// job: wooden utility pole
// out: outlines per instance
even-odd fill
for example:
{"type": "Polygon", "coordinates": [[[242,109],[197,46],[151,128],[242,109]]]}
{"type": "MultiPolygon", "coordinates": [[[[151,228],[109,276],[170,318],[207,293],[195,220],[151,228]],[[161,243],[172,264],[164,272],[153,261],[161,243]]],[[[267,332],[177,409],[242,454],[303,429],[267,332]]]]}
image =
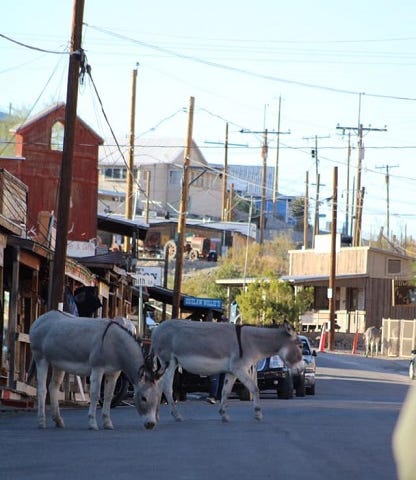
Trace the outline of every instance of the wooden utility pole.
{"type": "Polygon", "coordinates": [[[261,197],[260,220],[260,230],[259,243],[261,246],[264,242],[265,219],[265,215],[266,207],[265,209],[266,197],[266,193],[267,171],[267,157],[268,153],[267,132],[267,128],[264,131],[264,139],[262,149],[262,190],[261,197]]]}
{"type": "Polygon", "coordinates": [[[222,206],[221,219],[223,222],[227,220],[227,186],[228,164],[228,121],[226,124],[225,136],[224,151],[224,166],[223,171],[222,194],[222,206]]]}
{"type": "Polygon", "coordinates": [[[286,132],[274,131],[269,132],[266,128],[262,132],[243,129],[239,133],[263,134],[262,155],[262,178],[261,201],[260,222],[259,226],[260,232],[259,239],[259,243],[263,245],[264,237],[265,221],[266,213],[265,209],[266,199],[267,172],[268,139],[268,134],[274,134],[279,135],[283,133],[290,133],[290,131],[286,132]]]}
{"type": "Polygon", "coordinates": [[[347,167],[346,190],[346,205],[345,218],[344,233],[345,235],[349,235],[349,212],[350,178],[350,169],[351,147],[351,143],[350,141],[351,137],[351,133],[349,130],[348,134],[348,138],[347,161],[347,167]]]}
{"type": "MultiPolygon", "coordinates": [[[[134,175],[134,154],[135,132],[135,116],[136,92],[137,68],[132,70],[131,108],[129,142],[129,153],[128,166],[126,178],[126,187],[125,210],[125,219],[133,219],[133,184],[135,180],[134,175]]],[[[124,249],[126,252],[130,251],[130,239],[127,235],[124,239],[124,249]]]]}
{"type": "Polygon", "coordinates": [[[362,161],[364,157],[363,138],[363,132],[382,131],[384,132],[388,130],[385,128],[376,128],[368,127],[364,128],[360,122],[358,127],[348,127],[337,125],[336,128],[342,130],[344,134],[346,130],[352,130],[357,131],[358,137],[358,157],[357,166],[356,189],[355,193],[356,197],[355,204],[355,217],[353,237],[353,246],[360,246],[361,242],[361,223],[359,223],[359,218],[363,218],[359,211],[363,204],[363,199],[359,200],[362,193],[361,188],[362,161]]]}
{"type": "Polygon", "coordinates": [[[63,302],[66,256],[71,193],[73,153],[75,141],[75,127],[77,112],[78,87],[80,67],[85,58],[82,49],[82,32],[84,5],[84,0],[74,0],[72,23],[72,30],[67,85],[67,92],[65,114],[65,125],[58,197],[56,243],[53,265],[51,294],[49,301],[49,309],[58,309],[63,302]]]}
{"type": "Polygon", "coordinates": [[[190,100],[188,114],[188,126],[186,142],[186,147],[184,151],[183,168],[181,191],[181,197],[178,222],[177,235],[177,247],[174,282],[172,309],[172,318],[179,318],[180,304],[181,288],[183,265],[183,258],[185,238],[186,222],[186,215],[188,202],[189,180],[189,169],[192,145],[194,105],[194,97],[190,97],[190,100]]]}
{"type": "Polygon", "coordinates": [[[329,329],[328,344],[329,350],[334,350],[335,344],[335,313],[336,291],[335,279],[336,273],[336,247],[337,225],[337,201],[338,179],[338,167],[334,167],[333,176],[332,214],[331,233],[330,267],[328,295],[329,305],[329,318],[330,324],[329,329]]]}
{"type": "Polygon", "coordinates": [[[308,221],[309,199],[309,173],[307,170],[306,174],[305,185],[304,210],[304,235],[303,244],[305,251],[308,247],[308,232],[309,228],[308,221]]]}
{"type": "Polygon", "coordinates": [[[329,136],[319,136],[315,135],[314,137],[302,137],[306,140],[314,139],[315,143],[314,146],[311,150],[311,155],[314,160],[315,158],[315,177],[316,181],[315,208],[313,234],[312,243],[314,247],[315,244],[315,236],[319,234],[320,229],[319,228],[319,215],[320,193],[320,185],[321,187],[320,180],[319,168],[318,147],[318,139],[325,138],[329,138],[329,136]]]}
{"type": "Polygon", "coordinates": [[[272,197],[273,205],[273,210],[275,215],[277,216],[278,196],[278,189],[279,167],[279,162],[280,140],[280,130],[281,108],[281,96],[279,96],[278,113],[277,127],[276,140],[277,140],[276,155],[273,188],[273,199],[272,197]]]}
{"type": "Polygon", "coordinates": [[[146,212],[145,221],[148,225],[149,221],[149,216],[150,200],[150,196],[151,178],[151,170],[147,171],[146,182],[146,212]]]}
{"type": "Polygon", "coordinates": [[[390,182],[389,179],[390,175],[389,172],[390,168],[396,168],[400,166],[398,165],[387,165],[375,167],[381,169],[385,169],[386,171],[385,177],[386,189],[386,233],[387,239],[391,240],[390,239],[390,197],[389,190],[390,192],[389,186],[390,182]]]}

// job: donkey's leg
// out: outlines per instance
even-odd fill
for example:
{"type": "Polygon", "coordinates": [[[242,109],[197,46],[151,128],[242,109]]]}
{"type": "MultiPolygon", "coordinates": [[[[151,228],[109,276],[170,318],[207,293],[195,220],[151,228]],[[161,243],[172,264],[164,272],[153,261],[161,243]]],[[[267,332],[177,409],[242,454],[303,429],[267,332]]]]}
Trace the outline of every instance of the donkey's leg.
{"type": "Polygon", "coordinates": [[[170,407],[172,416],[178,421],[183,421],[183,417],[181,415],[178,411],[173,397],[173,387],[174,377],[177,366],[177,364],[171,361],[162,378],[162,386],[163,392],[170,407]]]}
{"type": "Polygon", "coordinates": [[[114,393],[115,386],[118,378],[120,374],[120,371],[112,373],[106,373],[104,376],[104,398],[102,410],[102,416],[104,429],[114,429],[113,424],[110,415],[111,404],[114,393]]]}
{"type": "Polygon", "coordinates": [[[226,409],[228,405],[228,398],[231,392],[236,379],[236,376],[228,372],[225,376],[222,390],[221,395],[220,409],[219,412],[222,418],[222,422],[229,422],[229,417],[227,413],[226,414],[226,409]]]}
{"type": "Polygon", "coordinates": [[[59,406],[58,393],[59,389],[64,377],[65,372],[54,367],[53,366],[52,372],[52,376],[49,385],[49,389],[50,399],[52,418],[55,423],[56,427],[61,428],[65,428],[64,422],[60,414],[59,406]]]}
{"type": "MultiPolygon", "coordinates": [[[[96,419],[96,411],[97,405],[99,398],[102,380],[104,372],[100,369],[92,369],[90,376],[90,404],[88,412],[88,421],[89,429],[98,430],[98,427],[96,419]]],[[[109,407],[108,409],[108,417],[109,415],[109,407]]]]}
{"type": "Polygon", "coordinates": [[[244,368],[239,369],[237,373],[239,379],[246,387],[253,396],[254,410],[254,415],[255,419],[259,421],[263,419],[263,415],[261,410],[260,401],[260,394],[257,382],[254,378],[253,367],[251,366],[248,371],[244,368]]]}
{"type": "Polygon", "coordinates": [[[36,359],[37,381],[37,398],[38,406],[37,404],[38,418],[38,428],[46,428],[46,422],[45,407],[47,391],[47,385],[48,362],[44,359],[36,359]]]}

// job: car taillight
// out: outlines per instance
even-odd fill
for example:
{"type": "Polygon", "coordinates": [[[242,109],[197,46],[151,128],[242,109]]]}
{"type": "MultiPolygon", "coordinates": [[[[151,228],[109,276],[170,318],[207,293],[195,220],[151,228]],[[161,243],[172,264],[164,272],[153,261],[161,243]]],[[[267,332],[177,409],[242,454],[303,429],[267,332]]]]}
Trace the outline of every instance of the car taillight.
{"type": "Polygon", "coordinates": [[[276,355],[271,357],[270,358],[270,363],[269,361],[270,368],[280,368],[284,367],[284,363],[280,356],[276,355]]]}

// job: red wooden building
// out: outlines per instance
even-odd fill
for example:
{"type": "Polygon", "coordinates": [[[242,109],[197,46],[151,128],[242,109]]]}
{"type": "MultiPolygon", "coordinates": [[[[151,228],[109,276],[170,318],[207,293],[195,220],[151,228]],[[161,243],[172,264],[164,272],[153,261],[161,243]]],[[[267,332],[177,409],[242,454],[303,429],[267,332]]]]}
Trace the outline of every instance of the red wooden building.
{"type": "MultiPolygon", "coordinates": [[[[18,178],[28,186],[28,208],[27,229],[32,231],[34,237],[44,233],[38,222],[39,212],[44,211],[52,212],[56,215],[58,207],[58,187],[62,155],[65,117],[65,103],[59,103],[31,118],[16,129],[16,157],[0,158],[0,166],[18,178]]],[[[73,175],[68,240],[87,241],[96,237],[97,225],[98,160],[98,151],[103,139],[96,133],[81,119],[77,118],[75,128],[75,141],[73,159],[73,175]]]]}

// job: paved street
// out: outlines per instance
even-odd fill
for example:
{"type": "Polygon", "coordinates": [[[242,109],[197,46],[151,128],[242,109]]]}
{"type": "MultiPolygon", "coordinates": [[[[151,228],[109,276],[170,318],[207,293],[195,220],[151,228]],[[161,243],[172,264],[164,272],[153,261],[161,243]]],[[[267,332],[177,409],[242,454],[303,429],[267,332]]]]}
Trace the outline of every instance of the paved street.
{"type": "Polygon", "coordinates": [[[223,425],[217,412],[218,407],[195,397],[179,405],[186,421],[178,423],[172,419],[166,406],[161,406],[161,419],[156,431],[145,431],[134,409],[128,406],[115,408],[112,412],[115,430],[94,432],[87,429],[87,410],[83,408],[65,409],[63,413],[66,424],[66,430],[57,430],[49,418],[47,430],[37,430],[35,412],[8,413],[0,415],[0,478],[10,480],[29,479],[130,479],[163,480],[254,479],[310,480],[333,479],[394,480],[396,476],[391,450],[391,434],[410,382],[406,375],[407,360],[373,359],[334,353],[320,353],[317,360],[318,372],[316,396],[277,401],[273,392],[262,395],[264,421],[260,423],[253,419],[251,403],[232,399],[229,408],[231,422],[223,425]]]}

